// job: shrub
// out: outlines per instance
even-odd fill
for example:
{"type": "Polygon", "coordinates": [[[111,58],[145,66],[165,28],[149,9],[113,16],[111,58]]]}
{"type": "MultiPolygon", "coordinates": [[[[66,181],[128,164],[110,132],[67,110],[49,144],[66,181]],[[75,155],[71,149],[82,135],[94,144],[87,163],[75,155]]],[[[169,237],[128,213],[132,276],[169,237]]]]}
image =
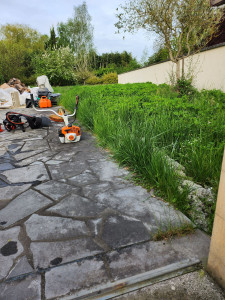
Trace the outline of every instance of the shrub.
{"type": "Polygon", "coordinates": [[[189,99],[194,96],[197,92],[197,89],[193,87],[192,83],[192,79],[187,79],[183,77],[177,81],[177,82],[175,87],[179,93],[180,97],[185,96],[189,97],[187,98],[189,99]]]}
{"type": "Polygon", "coordinates": [[[114,84],[118,83],[118,75],[115,73],[107,73],[109,74],[105,74],[102,78],[103,85],[104,84],[114,84]]]}
{"type": "Polygon", "coordinates": [[[96,76],[92,76],[88,78],[85,83],[88,85],[93,85],[102,84],[102,79],[96,76]]]}
{"type": "Polygon", "coordinates": [[[76,84],[77,78],[74,70],[75,66],[75,60],[74,55],[68,47],[66,48],[60,48],[56,50],[50,51],[52,50],[48,50],[43,54],[37,55],[33,60],[33,64],[37,75],[41,75],[45,74],[49,78],[51,85],[65,85],[76,84]]]}

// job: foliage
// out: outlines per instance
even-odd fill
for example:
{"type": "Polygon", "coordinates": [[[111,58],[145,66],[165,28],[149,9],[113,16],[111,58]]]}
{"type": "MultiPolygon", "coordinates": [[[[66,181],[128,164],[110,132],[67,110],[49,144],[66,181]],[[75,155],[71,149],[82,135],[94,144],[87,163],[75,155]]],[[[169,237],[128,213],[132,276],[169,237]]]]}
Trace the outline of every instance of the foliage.
{"type": "Polygon", "coordinates": [[[141,28],[151,32],[155,32],[162,40],[169,53],[170,60],[175,63],[177,68],[176,73],[177,80],[180,78],[180,65],[179,63],[182,58],[187,57],[203,48],[217,31],[223,14],[223,8],[217,8],[216,10],[210,6],[210,1],[206,0],[139,0],[130,0],[124,4],[120,6],[121,10],[117,15],[119,21],[115,24],[119,31],[120,30],[131,32],[141,28]]]}
{"type": "Polygon", "coordinates": [[[68,47],[76,54],[81,52],[88,53],[92,50],[93,46],[93,27],[91,24],[91,17],[88,12],[86,2],[83,2],[82,5],[74,6],[74,14],[73,18],[69,18],[66,23],[60,22],[57,27],[57,31],[59,36],[58,41],[58,45],[62,47],[68,47]]]}
{"type": "Polygon", "coordinates": [[[169,59],[169,54],[167,49],[165,48],[160,48],[159,50],[150,57],[148,59],[147,63],[144,65],[148,66],[161,62],[162,62],[169,59]]]}
{"type": "Polygon", "coordinates": [[[34,70],[31,62],[34,54],[39,52],[44,51],[44,45],[46,38],[46,36],[41,35],[36,31],[27,26],[18,24],[14,25],[9,24],[1,26],[0,31],[0,71],[6,83],[11,77],[25,78],[23,77],[29,78],[34,74],[34,70]]]}
{"type": "MultiPolygon", "coordinates": [[[[225,94],[219,91],[203,91],[194,94],[191,102],[186,95],[182,97],[170,87],[164,84],[159,86],[149,83],[88,86],[83,87],[79,86],[72,88],[58,88],[57,91],[62,93],[62,104],[72,111],[74,104],[74,95],[80,94],[80,105],[77,117],[89,128],[97,134],[102,145],[110,149],[118,161],[127,166],[141,177],[142,182],[149,182],[150,186],[155,186],[168,201],[187,214],[193,207],[187,196],[187,191],[180,192],[180,179],[166,159],[166,155],[174,159],[184,166],[187,176],[192,177],[195,182],[212,187],[216,195],[218,186],[224,147],[225,129],[225,94]]],[[[208,213],[208,224],[212,224],[214,214],[208,213]]],[[[215,202],[209,210],[215,209],[215,202]]]]}
{"type": "Polygon", "coordinates": [[[193,87],[192,83],[192,79],[188,79],[181,77],[181,78],[177,80],[177,82],[175,86],[175,88],[178,92],[180,97],[187,95],[188,99],[194,98],[192,97],[197,93],[198,93],[197,89],[193,87]]]}
{"type": "Polygon", "coordinates": [[[47,50],[34,58],[33,63],[37,75],[47,75],[50,81],[52,85],[67,85],[76,83],[77,79],[74,68],[75,68],[75,59],[73,54],[69,48],[60,48],[56,50],[50,51],[52,50],[47,50]]]}
{"type": "Polygon", "coordinates": [[[53,50],[57,48],[57,39],[54,28],[53,26],[50,30],[50,36],[48,40],[45,44],[45,48],[48,49],[53,50]]]}
{"type": "Polygon", "coordinates": [[[118,83],[118,75],[115,73],[110,73],[103,75],[102,80],[103,84],[113,84],[118,83]]]}
{"type": "Polygon", "coordinates": [[[86,81],[86,84],[89,85],[93,85],[102,84],[102,79],[94,75],[90,76],[86,81]]]}
{"type": "Polygon", "coordinates": [[[135,58],[132,57],[132,54],[127,52],[128,51],[124,51],[121,53],[117,52],[113,53],[114,52],[108,53],[104,53],[101,55],[97,55],[97,54],[93,56],[92,67],[93,69],[97,70],[96,73],[97,76],[101,76],[108,73],[115,72],[119,74],[133,70],[141,67],[141,65],[137,62],[135,58]]]}

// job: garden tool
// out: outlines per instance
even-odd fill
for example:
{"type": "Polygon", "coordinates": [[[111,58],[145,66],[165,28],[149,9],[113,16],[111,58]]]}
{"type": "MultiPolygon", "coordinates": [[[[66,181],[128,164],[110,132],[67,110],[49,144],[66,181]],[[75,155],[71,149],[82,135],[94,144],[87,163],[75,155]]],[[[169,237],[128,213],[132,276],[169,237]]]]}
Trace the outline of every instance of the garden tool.
{"type": "Polygon", "coordinates": [[[76,142],[80,141],[81,136],[81,132],[80,127],[76,126],[71,123],[69,123],[69,117],[73,117],[74,115],[76,118],[76,112],[78,108],[79,97],[77,94],[76,98],[75,107],[73,114],[68,115],[62,110],[58,113],[51,109],[43,110],[39,110],[34,107],[34,101],[32,93],[31,95],[31,99],[33,104],[33,108],[37,111],[41,112],[45,111],[46,112],[52,112],[58,117],[64,120],[65,126],[59,129],[58,133],[60,142],[63,143],[67,143],[76,142]]]}

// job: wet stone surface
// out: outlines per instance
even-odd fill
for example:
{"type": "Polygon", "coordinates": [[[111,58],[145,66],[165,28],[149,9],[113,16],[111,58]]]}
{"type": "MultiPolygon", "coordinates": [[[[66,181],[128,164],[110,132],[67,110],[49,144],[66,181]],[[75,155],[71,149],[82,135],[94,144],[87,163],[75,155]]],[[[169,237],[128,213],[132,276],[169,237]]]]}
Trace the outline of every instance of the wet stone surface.
{"type": "Polygon", "coordinates": [[[23,251],[23,247],[20,242],[18,238],[20,231],[20,227],[15,227],[4,231],[0,231],[0,280],[6,277],[14,263],[14,261],[23,251]]]}
{"type": "MultiPolygon", "coordinates": [[[[0,136],[0,299],[51,299],[93,288],[112,281],[125,278],[176,262],[186,258],[201,258],[201,254],[207,255],[203,249],[208,249],[209,241],[207,237],[202,238],[201,232],[191,235],[188,241],[184,238],[175,240],[173,245],[170,241],[160,242],[153,242],[153,234],[159,230],[171,228],[171,224],[177,226],[190,221],[182,214],[176,211],[166,203],[153,197],[151,193],[127,180],[130,175],[127,170],[121,168],[101,149],[97,147],[94,137],[89,133],[83,132],[82,140],[78,143],[60,144],[58,137],[58,128],[63,124],[54,124],[50,128],[34,130],[28,129],[25,133],[19,130],[12,133],[4,131],[0,136]],[[201,251],[197,250],[198,240],[201,240],[201,251]]],[[[37,115],[41,114],[29,109],[24,109],[20,112],[37,115]]],[[[0,110],[0,118],[4,119],[6,113],[0,110]]]]}

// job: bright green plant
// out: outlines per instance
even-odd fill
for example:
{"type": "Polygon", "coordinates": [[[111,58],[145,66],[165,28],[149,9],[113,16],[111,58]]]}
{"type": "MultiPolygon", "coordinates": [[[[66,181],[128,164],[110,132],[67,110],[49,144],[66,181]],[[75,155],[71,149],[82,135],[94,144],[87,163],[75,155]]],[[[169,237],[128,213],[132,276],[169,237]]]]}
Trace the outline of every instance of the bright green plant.
{"type": "Polygon", "coordinates": [[[34,58],[33,63],[37,75],[47,75],[52,85],[64,85],[75,84],[77,79],[74,68],[75,68],[75,59],[73,54],[69,48],[60,48],[56,50],[50,51],[52,50],[47,50],[34,58]]]}
{"type": "Polygon", "coordinates": [[[103,75],[102,80],[103,84],[113,84],[118,83],[118,75],[115,73],[110,73],[103,75]]]}
{"type": "Polygon", "coordinates": [[[102,79],[96,76],[92,76],[88,78],[85,83],[88,85],[93,85],[102,84],[102,79]]]}

